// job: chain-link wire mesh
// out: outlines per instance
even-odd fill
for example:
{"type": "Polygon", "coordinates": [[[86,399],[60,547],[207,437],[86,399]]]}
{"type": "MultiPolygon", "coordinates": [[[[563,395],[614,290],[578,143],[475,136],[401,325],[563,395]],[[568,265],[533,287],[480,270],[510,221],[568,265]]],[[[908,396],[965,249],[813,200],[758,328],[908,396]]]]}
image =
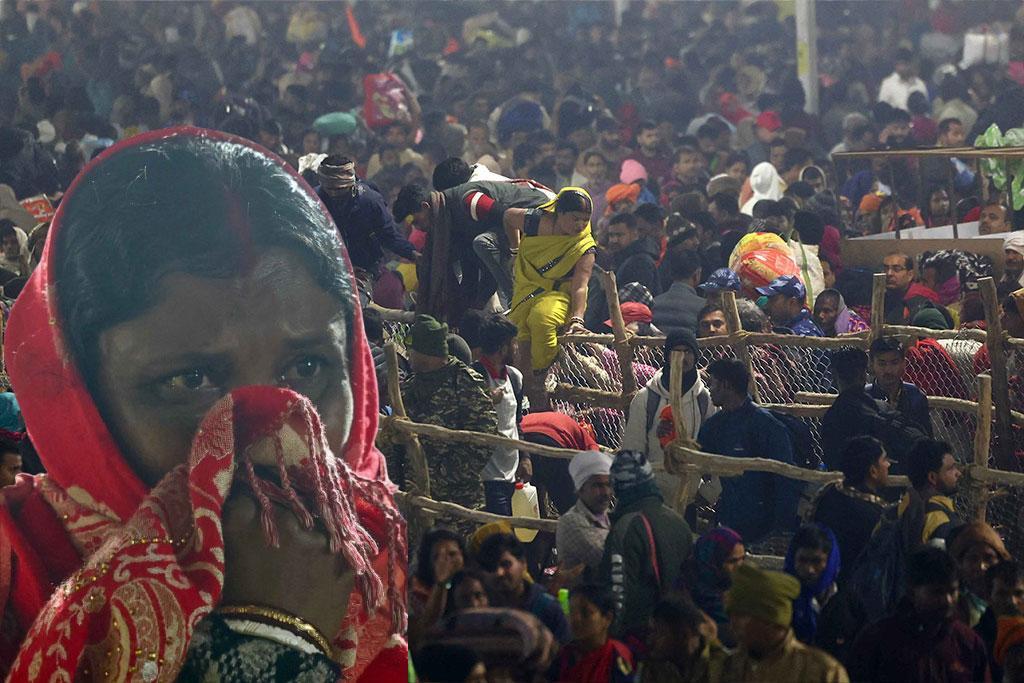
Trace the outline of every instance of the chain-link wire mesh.
{"type": "Polygon", "coordinates": [[[385,343],[393,343],[398,353],[405,356],[407,351],[405,344],[411,328],[409,323],[390,320],[383,320],[383,333],[385,343]]]}
{"type": "MultiPolygon", "coordinates": [[[[619,359],[613,347],[594,343],[565,342],[561,346],[559,354],[549,373],[549,388],[554,384],[563,384],[571,387],[596,390],[620,396],[622,392],[622,377],[619,359]]],[[[620,445],[625,422],[624,410],[595,406],[590,403],[557,399],[552,401],[553,409],[590,424],[593,428],[598,442],[610,448],[616,448],[620,445]]],[[[634,361],[633,368],[638,385],[642,386],[655,374],[656,368],[634,361]]]]}

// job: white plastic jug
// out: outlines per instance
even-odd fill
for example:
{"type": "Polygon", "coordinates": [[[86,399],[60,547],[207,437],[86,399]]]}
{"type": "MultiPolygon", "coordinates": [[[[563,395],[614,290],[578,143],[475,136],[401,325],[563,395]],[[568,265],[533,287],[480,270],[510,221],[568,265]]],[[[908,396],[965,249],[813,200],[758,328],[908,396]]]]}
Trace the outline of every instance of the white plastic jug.
{"type": "MultiPolygon", "coordinates": [[[[540,519],[537,489],[530,483],[517,482],[511,500],[513,517],[518,517],[536,519],[540,519]]],[[[539,531],[532,529],[514,528],[515,535],[521,542],[528,543],[533,541],[539,531]]]]}

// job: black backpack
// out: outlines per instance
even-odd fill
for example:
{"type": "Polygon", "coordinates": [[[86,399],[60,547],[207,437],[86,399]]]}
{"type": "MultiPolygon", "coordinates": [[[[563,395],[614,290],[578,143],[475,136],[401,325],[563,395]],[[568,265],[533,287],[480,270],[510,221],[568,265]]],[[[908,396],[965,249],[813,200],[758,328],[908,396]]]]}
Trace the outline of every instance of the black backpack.
{"type": "Polygon", "coordinates": [[[906,558],[909,553],[905,539],[904,525],[894,509],[882,517],[856,563],[846,588],[852,595],[857,596],[866,617],[865,623],[871,623],[888,615],[902,596],[904,587],[904,575],[906,558]]]}
{"type": "Polygon", "coordinates": [[[797,466],[808,469],[818,469],[822,461],[815,451],[813,435],[809,426],[798,417],[777,410],[768,410],[769,413],[786,427],[792,445],[794,461],[797,466]]]}

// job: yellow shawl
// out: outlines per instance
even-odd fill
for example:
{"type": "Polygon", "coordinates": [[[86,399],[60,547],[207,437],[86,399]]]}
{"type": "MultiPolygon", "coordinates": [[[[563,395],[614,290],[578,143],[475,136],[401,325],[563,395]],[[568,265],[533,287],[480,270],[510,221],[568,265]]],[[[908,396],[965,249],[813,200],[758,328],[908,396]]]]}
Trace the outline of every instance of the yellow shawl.
{"type": "MultiPolygon", "coordinates": [[[[513,311],[522,304],[544,293],[567,287],[571,281],[565,279],[585,253],[597,245],[591,234],[591,227],[589,222],[582,231],[574,235],[536,236],[523,236],[514,266],[513,311]]],[[[564,192],[575,191],[591,198],[586,191],[577,187],[566,187],[559,192],[557,197],[537,208],[554,215],[557,200],[564,192]]]]}

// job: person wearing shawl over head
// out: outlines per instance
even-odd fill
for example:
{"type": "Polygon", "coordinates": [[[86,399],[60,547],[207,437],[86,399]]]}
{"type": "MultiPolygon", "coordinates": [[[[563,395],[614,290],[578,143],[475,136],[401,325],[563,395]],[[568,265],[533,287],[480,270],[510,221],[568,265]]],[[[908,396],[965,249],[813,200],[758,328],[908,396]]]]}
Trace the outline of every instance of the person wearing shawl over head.
{"type": "Polygon", "coordinates": [[[841,335],[860,332],[869,329],[868,323],[855,312],[847,306],[844,298],[838,290],[830,288],[820,292],[814,303],[813,319],[828,337],[835,337],[841,335]]]}
{"type": "Polygon", "coordinates": [[[827,602],[838,592],[835,582],[840,570],[840,551],[838,543],[832,531],[821,524],[803,526],[795,535],[788,549],[784,564],[785,572],[800,580],[800,594],[793,602],[792,628],[797,638],[803,643],[814,644],[819,615],[827,602]]]}
{"type": "Polygon", "coordinates": [[[589,194],[581,188],[569,187],[562,189],[555,198],[535,209],[508,209],[504,220],[512,251],[516,256],[514,266],[514,287],[509,317],[519,330],[518,338],[523,368],[530,367],[534,371],[524,375],[531,404],[540,409],[548,403],[544,388],[548,370],[558,354],[558,334],[568,325],[567,333],[585,333],[583,316],[586,308],[589,281],[595,260],[596,244],[591,234],[590,223],[593,204],[589,194]]]}
{"type": "Polygon", "coordinates": [[[382,456],[375,448],[377,394],[372,359],[365,339],[351,266],[330,216],[308,186],[278,158],[244,139],[193,127],[155,131],[120,142],[89,164],[69,189],[54,219],[42,258],[14,308],[7,331],[4,358],[30,433],[48,475],[22,476],[4,491],[0,515],[0,582],[4,613],[0,654],[10,680],[237,680],[386,681],[405,677],[405,526],[394,505],[382,456]]]}
{"type": "Polygon", "coordinates": [[[719,639],[724,646],[732,647],[736,644],[725,608],[725,595],[731,585],[733,572],[745,561],[746,551],[741,536],[729,527],[718,527],[707,532],[696,541],[693,552],[685,563],[681,588],[688,590],[692,600],[717,626],[719,639]]]}

